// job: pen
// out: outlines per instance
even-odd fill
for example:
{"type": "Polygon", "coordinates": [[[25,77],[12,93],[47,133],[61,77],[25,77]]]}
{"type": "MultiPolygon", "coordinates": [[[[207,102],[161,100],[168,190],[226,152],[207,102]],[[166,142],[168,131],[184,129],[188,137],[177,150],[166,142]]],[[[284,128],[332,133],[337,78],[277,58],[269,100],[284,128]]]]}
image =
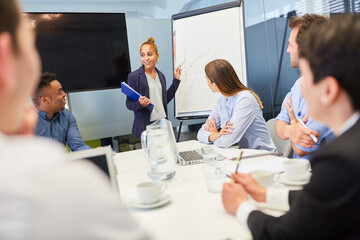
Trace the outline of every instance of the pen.
{"type": "MultiPolygon", "coordinates": [[[[241,148],[239,155],[237,159],[237,163],[235,173],[239,172],[238,171],[239,166],[241,158],[242,158],[242,155],[244,150],[242,149],[241,148]]],[[[233,183],[236,181],[233,179],[231,179],[231,182],[233,183]]],[[[228,174],[225,175],[231,178],[232,177],[228,174]]]]}
{"type": "MultiPolygon", "coordinates": [[[[298,122],[300,122],[303,127],[307,128],[307,127],[302,120],[303,119],[297,118],[298,122]]],[[[310,136],[313,140],[316,144],[318,140],[314,135],[310,134],[310,136]]]]}
{"type": "Polygon", "coordinates": [[[241,158],[242,158],[243,150],[241,149],[237,160],[237,164],[235,172],[236,174],[238,171],[238,170],[241,158]]]}

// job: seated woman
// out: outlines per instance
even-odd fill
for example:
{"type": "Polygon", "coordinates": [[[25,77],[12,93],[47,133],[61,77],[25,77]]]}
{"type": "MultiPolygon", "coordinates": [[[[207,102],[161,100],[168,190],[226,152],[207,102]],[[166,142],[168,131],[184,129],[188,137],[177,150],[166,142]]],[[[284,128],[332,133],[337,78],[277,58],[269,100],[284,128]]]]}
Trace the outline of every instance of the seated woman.
{"type": "Polygon", "coordinates": [[[220,92],[222,96],[219,99],[206,122],[199,131],[197,137],[200,142],[205,143],[213,143],[217,146],[222,147],[229,147],[234,144],[238,143],[239,148],[262,149],[268,151],[275,152],[276,148],[273,142],[262,113],[262,104],[259,98],[253,91],[242,84],[231,64],[227,60],[219,59],[208,63],[205,67],[205,72],[208,85],[213,92],[220,92]]]}

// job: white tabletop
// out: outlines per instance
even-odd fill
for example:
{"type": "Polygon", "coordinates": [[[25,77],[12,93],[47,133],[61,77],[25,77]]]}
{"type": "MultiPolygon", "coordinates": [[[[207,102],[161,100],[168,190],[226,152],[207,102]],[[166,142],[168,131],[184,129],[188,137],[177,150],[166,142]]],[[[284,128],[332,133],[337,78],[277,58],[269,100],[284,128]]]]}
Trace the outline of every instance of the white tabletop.
{"type": "MultiPolygon", "coordinates": [[[[222,204],[220,193],[209,193],[207,190],[202,164],[198,164],[187,166],[178,166],[176,169],[176,174],[174,178],[166,183],[169,185],[166,191],[171,197],[171,203],[158,208],[144,210],[131,208],[132,215],[138,222],[153,238],[158,240],[179,239],[205,239],[209,240],[214,239],[252,239],[250,232],[241,226],[236,218],[225,211],[222,204]]],[[[118,174],[117,178],[119,186],[121,199],[122,203],[129,206],[129,202],[137,197],[135,185],[142,182],[150,181],[147,175],[147,163],[144,157],[143,149],[116,154],[115,159],[118,174]]],[[[253,169],[269,169],[278,171],[282,171],[282,162],[287,159],[270,156],[253,159],[243,160],[239,169],[245,171],[249,171],[253,169]]],[[[202,146],[199,141],[192,141],[182,142],[177,144],[179,151],[196,149],[202,146]]],[[[226,167],[228,168],[235,169],[235,163],[227,160],[226,167]]],[[[252,153],[257,150],[244,150],[252,153]]]]}

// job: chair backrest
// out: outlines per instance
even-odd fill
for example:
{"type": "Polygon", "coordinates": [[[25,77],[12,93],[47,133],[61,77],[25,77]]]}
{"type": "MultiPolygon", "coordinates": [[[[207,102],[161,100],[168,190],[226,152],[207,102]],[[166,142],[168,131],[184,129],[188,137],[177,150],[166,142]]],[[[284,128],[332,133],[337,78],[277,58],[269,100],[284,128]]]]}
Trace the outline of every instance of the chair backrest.
{"type": "Polygon", "coordinates": [[[277,148],[278,152],[283,154],[284,157],[292,158],[293,154],[293,150],[292,149],[290,140],[284,140],[278,137],[276,133],[275,125],[277,120],[273,118],[267,121],[267,126],[269,130],[271,136],[274,143],[277,148]]]}

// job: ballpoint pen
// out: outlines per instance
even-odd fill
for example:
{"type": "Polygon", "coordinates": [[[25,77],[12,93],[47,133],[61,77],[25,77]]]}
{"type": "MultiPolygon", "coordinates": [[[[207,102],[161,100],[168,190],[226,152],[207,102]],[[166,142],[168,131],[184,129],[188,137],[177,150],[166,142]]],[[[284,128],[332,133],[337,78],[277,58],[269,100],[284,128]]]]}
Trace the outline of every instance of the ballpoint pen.
{"type": "Polygon", "coordinates": [[[237,164],[235,172],[236,174],[238,172],[239,164],[242,157],[243,151],[243,149],[241,149],[237,160],[237,164]]]}
{"type": "MultiPolygon", "coordinates": [[[[308,129],[308,128],[302,120],[301,118],[297,118],[298,122],[300,122],[300,124],[304,127],[308,129]]],[[[317,143],[318,139],[312,134],[310,134],[310,136],[315,143],[317,143]]]]}
{"type": "MultiPolygon", "coordinates": [[[[244,150],[242,149],[241,148],[239,155],[237,159],[237,163],[235,173],[239,172],[238,171],[239,166],[241,158],[242,158],[242,155],[244,150]]],[[[228,174],[225,175],[230,178],[232,177],[228,174]]],[[[234,183],[235,182],[234,179],[230,179],[232,180],[230,181],[234,183]]]]}

